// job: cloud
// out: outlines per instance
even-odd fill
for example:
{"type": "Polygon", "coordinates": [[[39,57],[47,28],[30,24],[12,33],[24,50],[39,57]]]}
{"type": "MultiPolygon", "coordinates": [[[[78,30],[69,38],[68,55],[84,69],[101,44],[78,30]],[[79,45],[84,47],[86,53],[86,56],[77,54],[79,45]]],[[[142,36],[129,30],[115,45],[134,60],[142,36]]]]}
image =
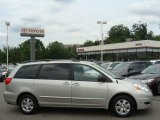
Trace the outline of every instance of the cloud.
{"type": "Polygon", "coordinates": [[[141,21],[144,22],[151,24],[157,24],[159,23],[160,15],[160,9],[159,4],[160,6],[160,1],[158,0],[141,0],[143,1],[135,2],[129,5],[129,10],[131,14],[126,18],[124,19],[127,19],[123,21],[130,21],[128,20],[135,22],[141,21]]]}
{"type": "Polygon", "coordinates": [[[62,3],[72,3],[74,1],[72,0],[54,0],[55,2],[62,3]]]}
{"type": "Polygon", "coordinates": [[[6,36],[6,33],[0,32],[0,37],[6,36]]]}
{"type": "Polygon", "coordinates": [[[149,1],[137,2],[136,3],[129,5],[131,6],[129,6],[131,10],[134,14],[140,15],[144,15],[159,16],[160,18],[160,11],[159,13],[160,9],[160,6],[159,8],[160,1],[158,0],[153,0],[151,1],[147,0],[149,1]]]}
{"type": "Polygon", "coordinates": [[[3,41],[4,42],[0,41],[0,45],[3,45],[3,47],[6,43],[3,41]]]}
{"type": "Polygon", "coordinates": [[[73,33],[82,31],[82,29],[78,28],[71,28],[66,31],[69,32],[73,33]]]}
{"type": "Polygon", "coordinates": [[[23,17],[21,20],[27,22],[33,22],[31,23],[36,22],[40,22],[42,18],[36,14],[31,14],[31,15],[23,17]]]}

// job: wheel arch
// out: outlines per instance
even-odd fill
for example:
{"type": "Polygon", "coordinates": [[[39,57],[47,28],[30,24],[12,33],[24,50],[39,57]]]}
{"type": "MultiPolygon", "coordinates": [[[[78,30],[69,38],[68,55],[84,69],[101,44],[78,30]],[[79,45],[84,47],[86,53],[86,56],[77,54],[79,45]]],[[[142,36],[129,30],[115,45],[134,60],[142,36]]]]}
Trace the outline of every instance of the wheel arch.
{"type": "Polygon", "coordinates": [[[35,98],[38,104],[39,104],[39,103],[35,95],[29,92],[23,92],[19,94],[16,101],[16,105],[18,105],[20,101],[20,98],[25,95],[29,95],[35,98]]]}
{"type": "Polygon", "coordinates": [[[118,96],[127,96],[131,98],[134,102],[136,108],[137,110],[137,103],[134,97],[131,95],[127,93],[123,93],[125,92],[121,93],[118,93],[113,96],[112,97],[109,101],[108,108],[109,110],[111,108],[111,104],[114,98],[116,98],[118,96]]]}

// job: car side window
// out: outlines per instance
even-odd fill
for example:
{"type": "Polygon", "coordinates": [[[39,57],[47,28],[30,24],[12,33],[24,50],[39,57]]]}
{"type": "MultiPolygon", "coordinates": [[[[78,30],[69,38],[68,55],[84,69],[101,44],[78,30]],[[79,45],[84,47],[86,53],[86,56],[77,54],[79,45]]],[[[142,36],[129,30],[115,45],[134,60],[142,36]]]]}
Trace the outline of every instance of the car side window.
{"type": "Polygon", "coordinates": [[[130,65],[129,69],[130,71],[134,71],[138,70],[138,64],[136,63],[134,63],[130,65]]]}
{"type": "Polygon", "coordinates": [[[139,70],[143,70],[144,69],[148,66],[147,63],[142,63],[144,62],[140,63],[137,64],[139,64],[138,67],[139,65],[139,70]]]}
{"type": "Polygon", "coordinates": [[[40,65],[25,65],[27,66],[22,66],[15,75],[14,78],[30,79],[35,79],[38,71],[40,67],[40,65]]]}
{"type": "Polygon", "coordinates": [[[160,61],[158,61],[153,64],[160,64],[160,61]]]}
{"type": "Polygon", "coordinates": [[[69,64],[61,63],[55,63],[53,64],[46,64],[42,65],[42,67],[39,73],[38,79],[43,79],[58,80],[69,80],[69,71],[70,67],[69,67],[70,65],[69,64]]]}
{"type": "Polygon", "coordinates": [[[77,64],[78,65],[73,65],[73,68],[74,80],[79,81],[86,81],[97,82],[98,81],[98,77],[101,76],[103,76],[100,72],[89,66],[77,64]]]}

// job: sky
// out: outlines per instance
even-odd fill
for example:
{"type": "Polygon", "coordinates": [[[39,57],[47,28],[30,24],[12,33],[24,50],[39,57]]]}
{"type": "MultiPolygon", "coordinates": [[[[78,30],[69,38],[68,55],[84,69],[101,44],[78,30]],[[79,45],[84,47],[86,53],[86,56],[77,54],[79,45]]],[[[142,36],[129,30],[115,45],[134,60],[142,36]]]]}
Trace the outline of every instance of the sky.
{"type": "Polygon", "coordinates": [[[107,36],[107,33],[113,25],[123,24],[131,29],[132,25],[140,21],[148,24],[148,29],[153,31],[155,35],[159,34],[160,30],[158,24],[160,24],[160,0],[0,0],[0,48],[6,45],[6,27],[5,22],[8,21],[10,22],[9,31],[9,46],[15,47],[29,38],[20,36],[20,31],[21,27],[41,28],[45,29],[45,38],[40,38],[43,42],[46,47],[50,42],[58,41],[66,44],[81,44],[88,40],[96,40],[101,38],[100,30],[100,26],[96,21],[108,21],[103,27],[104,35],[107,36]]]}

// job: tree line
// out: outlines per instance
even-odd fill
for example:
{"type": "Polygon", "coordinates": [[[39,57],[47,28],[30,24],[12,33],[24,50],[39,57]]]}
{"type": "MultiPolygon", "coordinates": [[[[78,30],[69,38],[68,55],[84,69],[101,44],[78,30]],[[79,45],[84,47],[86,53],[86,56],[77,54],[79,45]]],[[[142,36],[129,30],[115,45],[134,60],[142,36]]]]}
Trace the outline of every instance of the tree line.
{"type": "MultiPolygon", "coordinates": [[[[66,47],[62,44],[64,43],[57,42],[57,41],[49,43],[49,44],[46,48],[44,45],[42,41],[38,39],[35,39],[35,53],[36,59],[63,59],[76,58],[76,45],[74,45],[70,47],[66,47]]],[[[16,47],[9,47],[9,63],[19,63],[23,61],[30,60],[30,40],[26,40],[26,41],[22,43],[16,47]]],[[[6,47],[3,47],[2,51],[0,48],[0,63],[6,63],[6,47]]]]}
{"type": "MultiPolygon", "coordinates": [[[[147,25],[146,23],[142,23],[141,22],[133,24],[131,29],[130,29],[126,26],[122,25],[124,24],[118,25],[116,25],[112,27],[111,28],[107,34],[108,34],[108,37],[105,37],[104,41],[104,45],[105,44],[115,43],[126,42],[127,39],[131,39],[135,41],[142,40],[155,40],[160,41],[160,35],[154,35],[153,31],[149,30],[148,31],[147,25]]],[[[87,46],[91,46],[98,45],[102,42],[99,40],[92,41],[90,40],[86,40],[83,44],[82,46],[86,47],[87,46]]]]}
{"type": "MultiPolygon", "coordinates": [[[[124,42],[129,38],[133,39],[134,41],[143,40],[156,40],[160,41],[160,35],[154,35],[154,34],[151,30],[149,31],[146,23],[139,23],[141,22],[133,24],[131,30],[127,27],[123,25],[116,25],[112,27],[111,28],[107,34],[108,34],[108,37],[105,37],[104,42],[105,44],[116,43],[124,42]]],[[[45,47],[43,43],[43,42],[38,39],[36,39],[35,42],[35,51],[36,59],[62,59],[77,58],[76,49],[77,46],[75,45],[68,47],[67,47],[62,43],[56,41],[54,42],[49,43],[48,46],[45,47]]],[[[31,59],[30,58],[30,40],[27,40],[25,41],[17,46],[18,47],[9,47],[9,63],[17,63],[31,59]]],[[[87,40],[81,45],[79,46],[83,47],[97,45],[99,45],[101,41],[100,40],[90,41],[92,40],[87,40]]],[[[0,49],[0,63],[6,63],[6,47],[3,47],[3,49],[0,49]]]]}

